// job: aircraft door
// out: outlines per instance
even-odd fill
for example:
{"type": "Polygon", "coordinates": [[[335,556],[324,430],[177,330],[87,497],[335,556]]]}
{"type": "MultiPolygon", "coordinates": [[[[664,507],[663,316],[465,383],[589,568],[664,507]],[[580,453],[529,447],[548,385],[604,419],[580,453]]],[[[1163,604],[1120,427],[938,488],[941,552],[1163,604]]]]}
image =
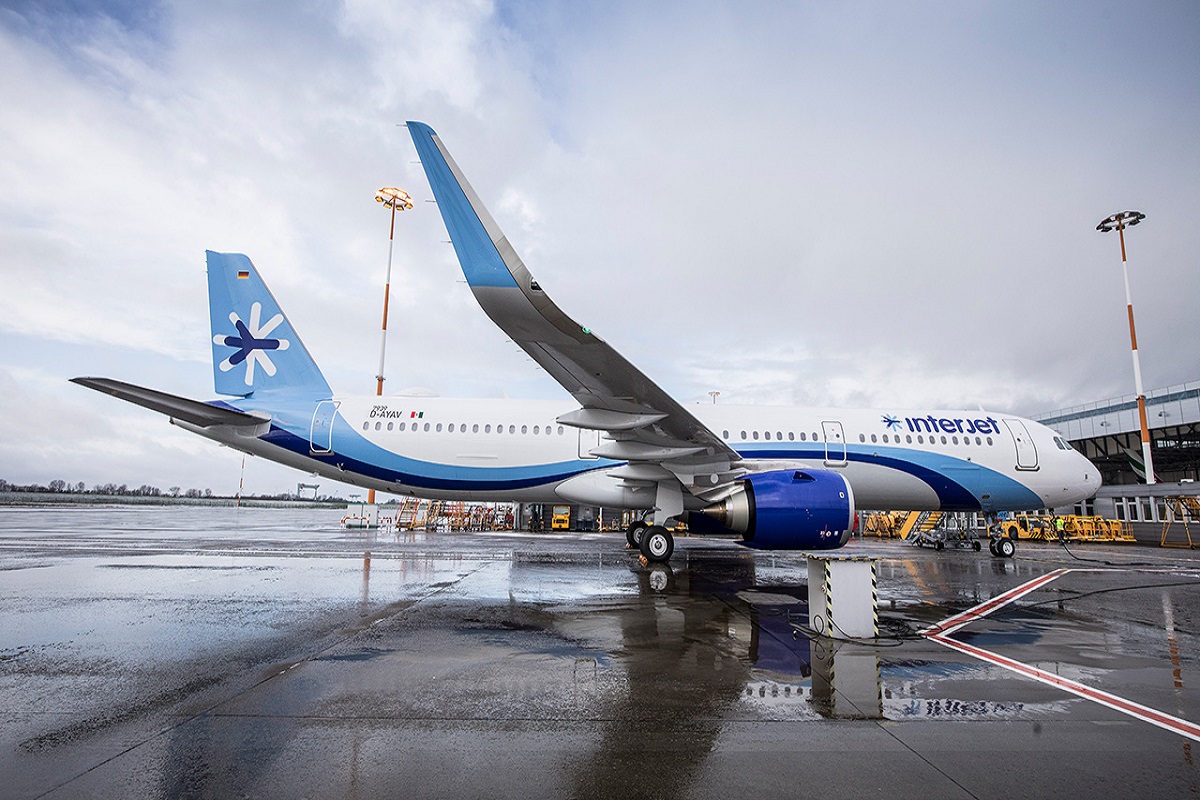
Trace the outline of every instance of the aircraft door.
{"type": "Polygon", "coordinates": [[[825,442],[825,466],[847,466],[847,453],[843,427],[839,421],[823,421],[822,426],[825,442]]]}
{"type": "Polygon", "coordinates": [[[318,402],[313,416],[310,431],[310,453],[315,454],[327,454],[332,452],[332,442],[333,424],[339,403],[336,401],[326,400],[318,402]]]}
{"type": "Polygon", "coordinates": [[[1021,470],[1038,470],[1038,460],[1036,447],[1023,422],[1018,419],[1002,419],[1013,438],[1016,450],[1016,469],[1021,470]]]}

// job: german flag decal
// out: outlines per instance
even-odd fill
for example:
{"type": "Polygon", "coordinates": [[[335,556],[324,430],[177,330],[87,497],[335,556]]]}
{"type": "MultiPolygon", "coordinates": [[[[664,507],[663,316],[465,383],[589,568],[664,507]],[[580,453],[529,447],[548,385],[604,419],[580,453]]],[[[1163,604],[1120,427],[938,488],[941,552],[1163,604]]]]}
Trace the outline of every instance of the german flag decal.
{"type": "Polygon", "coordinates": [[[249,270],[239,270],[237,273],[237,279],[248,279],[250,275],[249,270]]]}

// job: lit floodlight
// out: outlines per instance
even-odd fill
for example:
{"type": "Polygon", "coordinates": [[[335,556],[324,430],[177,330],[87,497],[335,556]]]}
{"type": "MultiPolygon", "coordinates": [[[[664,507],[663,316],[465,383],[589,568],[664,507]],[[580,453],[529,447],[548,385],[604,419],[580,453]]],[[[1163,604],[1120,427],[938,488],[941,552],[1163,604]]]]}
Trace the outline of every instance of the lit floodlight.
{"type": "Polygon", "coordinates": [[[377,202],[381,203],[395,211],[397,210],[401,211],[413,209],[413,205],[410,195],[405,191],[392,187],[385,187],[377,191],[375,198],[377,202]]]}

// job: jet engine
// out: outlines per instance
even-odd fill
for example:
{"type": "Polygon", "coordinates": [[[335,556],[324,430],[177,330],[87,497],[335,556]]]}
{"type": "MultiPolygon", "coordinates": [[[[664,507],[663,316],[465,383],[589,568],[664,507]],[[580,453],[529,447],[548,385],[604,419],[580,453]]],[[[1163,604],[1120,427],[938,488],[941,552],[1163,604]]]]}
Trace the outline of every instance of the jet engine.
{"type": "Polygon", "coordinates": [[[728,498],[704,509],[702,513],[729,529],[743,534],[743,544],[760,549],[799,549],[814,550],[839,548],[846,543],[854,524],[855,510],[852,490],[843,475],[829,470],[783,470],[752,474],[743,479],[739,488],[728,498]]]}

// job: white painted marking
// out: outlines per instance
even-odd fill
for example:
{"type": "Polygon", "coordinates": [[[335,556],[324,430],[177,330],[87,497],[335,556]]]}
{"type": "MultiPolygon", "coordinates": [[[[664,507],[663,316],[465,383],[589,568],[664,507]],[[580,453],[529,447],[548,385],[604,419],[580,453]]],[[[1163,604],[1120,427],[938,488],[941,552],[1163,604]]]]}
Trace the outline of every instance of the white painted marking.
{"type": "Polygon", "coordinates": [[[922,633],[926,638],[951,649],[1055,687],[1194,740],[1200,741],[1200,726],[1101,690],[1093,688],[987,650],[955,640],[949,635],[976,620],[980,619],[1070,572],[1080,570],[1060,569],[1037,578],[926,629],[922,633]]]}

